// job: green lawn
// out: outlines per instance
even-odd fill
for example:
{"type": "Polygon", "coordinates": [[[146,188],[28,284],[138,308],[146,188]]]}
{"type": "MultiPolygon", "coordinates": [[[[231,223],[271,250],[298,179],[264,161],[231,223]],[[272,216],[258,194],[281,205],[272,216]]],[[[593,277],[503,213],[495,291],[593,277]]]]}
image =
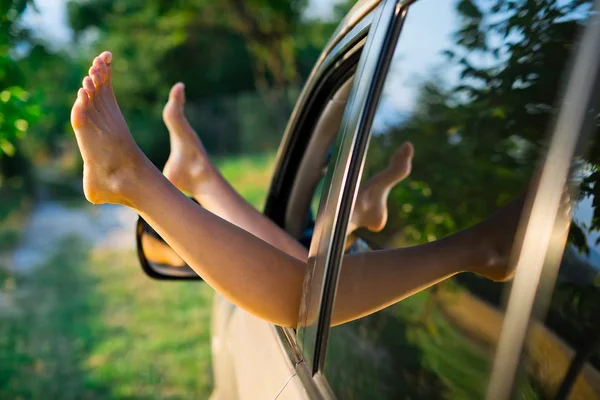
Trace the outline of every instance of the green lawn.
{"type": "Polygon", "coordinates": [[[31,206],[31,201],[23,188],[12,188],[0,185],[0,253],[8,250],[15,246],[19,240],[25,218],[31,206]]]}
{"type": "Polygon", "coordinates": [[[219,169],[236,190],[243,195],[246,200],[262,211],[266,198],[266,194],[272,175],[275,158],[274,154],[266,154],[235,158],[224,158],[216,160],[219,169]]]}
{"type": "MultiPolygon", "coordinates": [[[[393,306],[364,318],[332,328],[329,335],[325,373],[331,386],[340,398],[351,399],[375,398],[380,399],[485,399],[494,348],[463,334],[442,311],[432,291],[428,290],[411,296],[393,306]]],[[[534,400],[543,398],[542,392],[532,379],[524,379],[519,382],[521,399],[534,400]]]]}
{"type": "MultiPolygon", "coordinates": [[[[55,254],[39,267],[35,274],[17,274],[0,265],[0,399],[72,399],[163,398],[174,399],[207,398],[211,391],[212,379],[210,365],[210,310],[213,291],[207,285],[197,282],[162,282],[149,279],[140,270],[134,251],[96,251],[73,237],[65,240],[55,254]]],[[[274,159],[272,155],[219,160],[218,164],[236,189],[256,205],[262,206],[270,179],[270,167],[274,159]]]]}

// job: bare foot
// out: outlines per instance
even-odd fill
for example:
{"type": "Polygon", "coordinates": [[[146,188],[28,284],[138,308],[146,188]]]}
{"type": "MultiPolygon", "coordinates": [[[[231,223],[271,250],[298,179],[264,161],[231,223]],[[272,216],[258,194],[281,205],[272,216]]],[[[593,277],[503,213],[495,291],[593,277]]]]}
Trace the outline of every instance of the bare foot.
{"type": "Polygon", "coordinates": [[[136,174],[148,161],[134,141],[117,104],[111,84],[111,66],[112,56],[110,52],[104,52],[95,58],[87,76],[83,80],[83,88],[79,89],[76,100],[71,111],[71,122],[84,163],[84,176],[83,180],[85,197],[92,203],[115,203],[129,205],[125,193],[135,181],[136,174]]]}
{"type": "MultiPolygon", "coordinates": [[[[467,246],[478,250],[478,262],[474,263],[476,267],[470,270],[489,279],[502,282],[512,279],[515,273],[516,263],[511,261],[514,241],[521,218],[527,192],[523,193],[505,205],[490,217],[475,227],[473,238],[467,246]]],[[[561,199],[557,223],[563,230],[559,229],[555,232],[560,235],[567,234],[569,223],[571,219],[571,200],[569,192],[565,190],[561,199]]]]}
{"type": "Polygon", "coordinates": [[[472,264],[475,266],[471,271],[495,281],[506,281],[512,278],[514,274],[514,268],[510,267],[509,261],[514,241],[524,202],[524,195],[520,195],[517,199],[512,200],[497,211],[490,217],[479,224],[473,227],[473,234],[464,245],[469,247],[475,251],[477,261],[472,264]]]}
{"type": "Polygon", "coordinates": [[[392,156],[389,161],[388,167],[374,176],[361,187],[357,196],[356,203],[348,230],[349,233],[363,226],[373,232],[379,232],[384,228],[388,218],[387,201],[388,196],[392,188],[397,184],[403,180],[410,174],[414,149],[410,142],[405,142],[402,146],[398,148],[392,156]]]}
{"type": "Polygon", "coordinates": [[[185,95],[183,83],[177,83],[172,88],[169,95],[169,99],[163,110],[163,119],[170,133],[171,152],[162,173],[178,188],[183,191],[194,194],[201,190],[201,185],[217,176],[216,170],[209,160],[208,155],[196,133],[187,120],[184,114],[185,95]]]}

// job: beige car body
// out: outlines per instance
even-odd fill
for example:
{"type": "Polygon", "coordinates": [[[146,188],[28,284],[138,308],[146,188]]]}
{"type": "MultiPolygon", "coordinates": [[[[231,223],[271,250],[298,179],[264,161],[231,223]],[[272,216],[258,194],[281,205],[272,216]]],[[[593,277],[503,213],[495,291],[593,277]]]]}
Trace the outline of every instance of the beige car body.
{"type": "MultiPolygon", "coordinates": [[[[246,399],[281,399],[292,400],[310,398],[297,372],[297,364],[302,362],[299,357],[294,357],[288,342],[295,340],[294,332],[277,327],[246,312],[216,293],[213,302],[211,341],[215,388],[210,399],[217,400],[246,399]]],[[[305,173],[298,181],[298,185],[303,185],[302,178],[310,180],[308,176],[319,173],[309,165],[321,165],[326,152],[338,129],[350,90],[351,79],[340,88],[329,102],[318,121],[301,164],[305,173]]],[[[338,41],[377,7],[379,0],[360,0],[352,9],[340,24],[321,56],[304,90],[307,91],[320,65],[334,49],[338,41]]],[[[307,209],[310,198],[304,198],[298,195],[292,195],[292,203],[288,210],[307,209]]],[[[298,222],[287,216],[286,221],[287,229],[297,236],[299,232],[298,222]]],[[[292,193],[301,191],[296,187],[292,187],[292,193]]]]}

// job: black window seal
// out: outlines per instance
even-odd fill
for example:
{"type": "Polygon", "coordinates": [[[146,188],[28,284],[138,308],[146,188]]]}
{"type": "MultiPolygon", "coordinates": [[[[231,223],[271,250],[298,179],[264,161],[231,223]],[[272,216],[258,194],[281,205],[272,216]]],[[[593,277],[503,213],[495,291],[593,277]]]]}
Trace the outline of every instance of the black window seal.
{"type": "Polygon", "coordinates": [[[343,184],[341,201],[332,233],[333,237],[328,260],[326,265],[321,304],[318,318],[316,335],[317,341],[315,347],[312,369],[313,374],[320,373],[324,366],[328,336],[332,313],[346,237],[345,233],[358,187],[358,181],[362,172],[363,163],[370,136],[373,119],[399,36],[409,5],[413,3],[399,0],[390,0],[383,3],[381,7],[390,6],[393,12],[387,25],[381,28],[385,31],[382,42],[374,42],[372,46],[378,46],[375,55],[378,59],[374,70],[372,82],[367,88],[366,100],[363,106],[363,114],[354,130],[355,139],[347,165],[346,178],[343,184]]]}
{"type": "MultiPolygon", "coordinates": [[[[297,125],[298,129],[295,133],[298,137],[291,146],[289,151],[296,151],[300,157],[295,163],[289,162],[287,168],[294,168],[293,173],[288,173],[283,181],[283,187],[291,187],[291,183],[295,177],[303,154],[310,139],[319,116],[323,111],[328,100],[339,88],[349,78],[354,74],[364,45],[365,35],[361,34],[360,36],[352,38],[352,46],[345,47],[344,52],[337,54],[336,60],[330,64],[329,68],[325,70],[305,106],[305,112],[302,113],[303,121],[297,125]],[[311,106],[314,104],[321,104],[317,106],[311,106]],[[309,134],[303,134],[308,130],[309,134]]],[[[279,341],[291,361],[297,366],[303,364],[303,355],[296,342],[295,330],[278,326],[275,326],[279,341]]],[[[289,193],[279,193],[271,198],[277,202],[282,200],[286,206],[289,193]]],[[[279,208],[273,207],[265,207],[265,215],[275,221],[273,213],[279,208]]],[[[281,215],[285,216],[285,210],[283,206],[281,215]]],[[[310,385],[310,382],[302,382],[306,385],[310,385]]]]}
{"type": "Polygon", "coordinates": [[[355,72],[346,70],[350,64],[354,69],[358,62],[366,36],[370,27],[369,19],[372,15],[372,8],[368,8],[369,12],[362,16],[351,29],[343,29],[344,36],[335,39],[335,44],[322,60],[320,60],[311,74],[291,116],[278,151],[275,170],[268,193],[263,213],[284,230],[288,199],[291,194],[292,184],[296,177],[300,163],[318,119],[326,105],[326,99],[334,92],[355,72]],[[332,80],[336,83],[337,87],[329,88],[327,86],[332,80]]]}

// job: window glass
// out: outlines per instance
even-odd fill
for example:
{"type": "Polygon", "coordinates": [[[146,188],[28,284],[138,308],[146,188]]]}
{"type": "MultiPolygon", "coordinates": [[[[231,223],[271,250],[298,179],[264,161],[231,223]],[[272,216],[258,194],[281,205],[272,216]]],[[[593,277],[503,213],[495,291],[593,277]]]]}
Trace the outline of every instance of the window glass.
{"type": "MultiPolygon", "coordinates": [[[[598,191],[600,187],[600,145],[599,136],[600,132],[597,127],[593,138],[584,145],[587,156],[574,159],[571,186],[578,195],[570,201],[573,215],[566,246],[559,268],[556,282],[546,317],[543,321],[533,320],[530,325],[523,360],[523,371],[535,377],[542,395],[537,398],[600,399],[600,214],[598,191]]],[[[519,388],[520,394],[524,393],[523,388],[519,388]]]]}
{"type": "MultiPolygon", "coordinates": [[[[301,232],[298,236],[301,243],[309,247],[314,232],[315,222],[321,200],[324,199],[325,177],[333,149],[333,144],[339,132],[340,125],[353,79],[352,75],[332,94],[317,121],[304,154],[304,158],[300,165],[298,175],[292,191],[292,199],[289,205],[287,227],[292,234],[296,234],[294,224],[301,221],[301,232]]],[[[329,194],[325,190],[325,195],[329,194]]]]}
{"type": "MultiPolygon", "coordinates": [[[[335,394],[341,399],[381,399],[484,398],[495,348],[503,322],[502,297],[514,272],[508,262],[527,186],[544,148],[544,138],[557,105],[560,82],[579,27],[589,10],[589,2],[515,0],[508,2],[418,0],[409,10],[374,119],[372,135],[348,233],[347,252],[341,264],[323,373],[335,394]]],[[[543,379],[529,370],[518,386],[525,398],[544,398],[543,379]]]]}

